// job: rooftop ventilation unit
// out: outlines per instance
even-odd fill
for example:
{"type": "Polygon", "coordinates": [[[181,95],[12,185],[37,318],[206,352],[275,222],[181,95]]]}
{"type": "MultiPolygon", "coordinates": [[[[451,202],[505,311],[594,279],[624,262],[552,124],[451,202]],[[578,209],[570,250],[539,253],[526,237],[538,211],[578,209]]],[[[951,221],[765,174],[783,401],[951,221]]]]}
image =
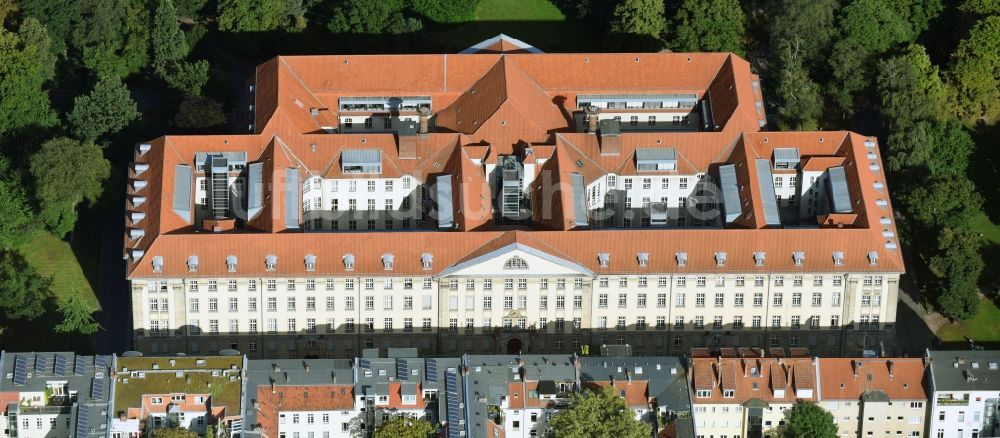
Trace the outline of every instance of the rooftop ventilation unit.
{"type": "Polygon", "coordinates": [[[381,150],[377,149],[362,149],[360,150],[344,150],[341,155],[341,171],[345,174],[382,174],[382,161],[381,150]]]}
{"type": "Polygon", "coordinates": [[[774,165],[774,169],[795,169],[799,168],[800,158],[799,148],[775,148],[773,153],[774,165]]]}
{"type": "Polygon", "coordinates": [[[677,169],[676,150],[672,148],[640,148],[635,150],[636,169],[641,172],[646,171],[672,171],[677,169]]]}
{"type": "Polygon", "coordinates": [[[228,161],[225,157],[219,156],[213,156],[210,158],[209,173],[210,182],[209,186],[211,193],[208,198],[210,203],[209,207],[212,213],[215,218],[223,218],[227,216],[229,209],[228,173],[229,169],[228,161]]]}
{"type": "Polygon", "coordinates": [[[501,156],[499,162],[500,172],[500,202],[501,214],[504,219],[516,221],[522,219],[520,209],[523,197],[523,192],[521,189],[523,183],[524,173],[523,165],[519,162],[515,156],[501,156]]]}

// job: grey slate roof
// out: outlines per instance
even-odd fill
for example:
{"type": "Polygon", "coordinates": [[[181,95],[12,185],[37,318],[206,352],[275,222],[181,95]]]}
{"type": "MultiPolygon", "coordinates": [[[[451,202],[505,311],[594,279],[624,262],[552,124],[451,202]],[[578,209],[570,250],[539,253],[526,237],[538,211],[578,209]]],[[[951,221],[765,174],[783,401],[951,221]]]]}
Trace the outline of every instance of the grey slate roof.
{"type": "Polygon", "coordinates": [[[352,360],[348,359],[333,359],[313,360],[291,359],[262,359],[247,361],[246,375],[244,382],[242,409],[243,421],[243,428],[242,437],[261,437],[260,430],[251,430],[253,425],[258,423],[257,411],[254,405],[257,397],[257,389],[261,386],[269,386],[273,381],[276,386],[288,385],[303,386],[311,386],[329,384],[354,384],[352,360]]]}
{"type": "MultiPolygon", "coordinates": [[[[0,392],[44,392],[50,381],[65,381],[71,393],[75,392],[77,396],[65,405],[71,412],[72,438],[94,438],[106,436],[110,421],[108,404],[112,394],[110,371],[114,363],[114,356],[80,356],[70,352],[8,353],[0,350],[0,392]],[[26,366],[23,384],[14,384],[15,365],[19,357],[26,366]]],[[[23,415],[31,409],[19,408],[23,415]]]]}
{"type": "Polygon", "coordinates": [[[928,356],[931,360],[930,367],[931,388],[934,391],[1000,391],[1000,351],[964,350],[957,351],[929,351],[928,356]]]}

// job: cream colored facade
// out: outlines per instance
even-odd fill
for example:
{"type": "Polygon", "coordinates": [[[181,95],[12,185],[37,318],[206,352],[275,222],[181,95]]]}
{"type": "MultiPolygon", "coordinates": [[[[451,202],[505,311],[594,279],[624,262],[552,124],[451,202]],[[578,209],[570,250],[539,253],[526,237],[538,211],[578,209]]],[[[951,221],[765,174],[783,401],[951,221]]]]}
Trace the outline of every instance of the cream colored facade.
{"type": "Polygon", "coordinates": [[[924,436],[927,405],[927,399],[909,400],[891,400],[885,397],[867,396],[859,400],[824,400],[819,404],[833,415],[841,437],[857,437],[874,436],[878,437],[891,436],[916,437],[924,436]]]}
{"type": "Polygon", "coordinates": [[[899,276],[847,273],[745,273],[718,272],[682,274],[606,275],[518,242],[427,276],[260,278],[179,278],[131,281],[136,348],[147,353],[212,353],[232,347],[253,357],[351,357],[368,347],[417,347],[421,354],[469,352],[577,352],[582,345],[629,344],[639,353],[675,354],[697,346],[807,347],[816,354],[857,354],[866,349],[891,348],[899,276]]]}

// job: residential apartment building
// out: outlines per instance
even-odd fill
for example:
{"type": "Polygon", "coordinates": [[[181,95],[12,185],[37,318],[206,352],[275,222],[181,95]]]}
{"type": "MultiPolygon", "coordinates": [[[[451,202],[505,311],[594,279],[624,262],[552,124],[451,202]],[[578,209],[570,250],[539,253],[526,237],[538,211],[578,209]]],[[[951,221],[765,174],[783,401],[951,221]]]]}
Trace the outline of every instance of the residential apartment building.
{"type": "Polygon", "coordinates": [[[787,353],[781,348],[769,350],[744,348],[738,349],[724,348],[717,354],[711,354],[705,349],[692,349],[691,375],[692,401],[695,436],[702,438],[759,438],[775,436],[775,432],[785,425],[787,418],[786,412],[797,402],[814,402],[818,400],[818,389],[819,373],[816,359],[809,357],[807,350],[800,348],[792,349],[787,353]]]}
{"type": "Polygon", "coordinates": [[[0,369],[3,373],[0,382],[0,438],[95,438],[108,436],[109,410],[109,398],[112,392],[110,376],[112,356],[82,356],[70,352],[50,353],[8,353],[0,350],[0,369]]]}
{"type": "Polygon", "coordinates": [[[1000,436],[1000,412],[998,412],[998,400],[1000,400],[1000,354],[996,351],[964,351],[928,351],[926,355],[930,370],[929,375],[930,406],[928,428],[929,436],[935,438],[983,438],[1000,436]]]}
{"type": "Polygon", "coordinates": [[[846,437],[901,437],[925,437],[928,392],[925,383],[926,361],[920,358],[820,358],[818,362],[819,384],[819,404],[833,415],[841,436],[846,437]]]}
{"type": "Polygon", "coordinates": [[[693,347],[806,347],[819,354],[891,353],[899,276],[904,270],[876,140],[847,132],[765,132],[761,87],[746,60],[726,53],[547,54],[503,35],[460,54],[278,57],[258,66],[249,97],[253,102],[248,134],[204,136],[166,136],[138,145],[129,171],[125,247],[136,349],[150,354],[209,353],[232,348],[256,358],[357,357],[364,349],[414,347],[422,354],[570,353],[607,344],[630,344],[637,354],[679,354],[693,347]]]}

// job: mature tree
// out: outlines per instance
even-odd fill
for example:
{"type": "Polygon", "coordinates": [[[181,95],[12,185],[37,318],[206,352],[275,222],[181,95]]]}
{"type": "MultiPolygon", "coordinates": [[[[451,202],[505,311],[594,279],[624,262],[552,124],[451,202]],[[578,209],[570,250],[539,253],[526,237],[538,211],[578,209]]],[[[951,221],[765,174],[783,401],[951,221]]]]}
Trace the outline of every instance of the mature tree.
{"type": "Polygon", "coordinates": [[[179,23],[177,14],[172,0],[159,0],[154,17],[152,35],[151,39],[153,56],[152,63],[154,71],[161,77],[166,76],[167,68],[175,63],[182,61],[187,55],[188,49],[184,35],[179,23]]]}
{"type": "Polygon", "coordinates": [[[0,155],[0,219],[0,250],[13,249],[28,240],[34,228],[34,218],[32,210],[28,202],[28,196],[21,184],[18,172],[10,166],[7,159],[0,155]]]}
{"type": "Polygon", "coordinates": [[[435,427],[427,421],[422,419],[416,419],[405,417],[395,417],[385,421],[376,428],[374,434],[374,438],[426,438],[435,431],[435,427]]]}
{"type": "Polygon", "coordinates": [[[177,90],[185,93],[189,95],[200,95],[209,78],[209,65],[208,61],[202,60],[192,62],[177,62],[168,67],[167,75],[164,78],[168,85],[177,90]]]}
{"type": "Polygon", "coordinates": [[[48,93],[43,86],[47,79],[51,77],[54,66],[48,47],[41,47],[29,42],[30,38],[40,42],[31,25],[23,29],[24,35],[12,33],[0,27],[0,136],[13,130],[29,126],[52,126],[56,121],[56,117],[50,106],[48,93]]]}
{"type": "Polygon", "coordinates": [[[0,311],[7,318],[32,320],[44,313],[44,304],[49,295],[49,288],[51,284],[51,278],[39,276],[36,272],[23,258],[20,254],[13,251],[0,252],[0,311]]]}
{"type": "Polygon", "coordinates": [[[903,183],[913,185],[923,185],[928,177],[944,176],[951,175],[964,178],[968,168],[970,156],[975,146],[972,138],[960,121],[950,118],[943,121],[930,119],[913,122],[904,129],[892,130],[886,142],[887,150],[886,164],[887,168],[903,178],[903,183]]]}
{"type": "Polygon", "coordinates": [[[665,29],[664,4],[662,0],[624,0],[615,7],[609,30],[613,39],[619,47],[625,48],[630,47],[634,50],[639,49],[658,50],[663,46],[661,35],[665,29]]]}
{"type": "Polygon", "coordinates": [[[135,102],[131,97],[127,87],[118,76],[110,75],[102,75],[89,94],[77,97],[74,102],[74,108],[68,116],[68,120],[73,127],[74,134],[82,140],[91,141],[95,140],[103,134],[116,132],[123,128],[140,116],[135,102]]]}
{"type": "Polygon", "coordinates": [[[829,61],[831,69],[832,81],[836,86],[825,87],[827,92],[840,111],[845,114],[853,114],[857,108],[857,95],[869,86],[869,78],[872,70],[868,61],[869,57],[865,48],[855,40],[847,37],[835,43],[829,61]]]}
{"type": "Polygon", "coordinates": [[[18,2],[25,16],[35,18],[43,24],[51,38],[52,52],[58,54],[65,54],[73,26],[73,22],[79,19],[80,13],[79,2],[63,2],[47,0],[19,0],[18,2]]]}
{"type": "Polygon", "coordinates": [[[743,56],[744,50],[744,27],[745,17],[738,0],[683,0],[673,22],[674,34],[674,40],[670,44],[676,51],[702,51],[733,52],[743,56]]]}
{"type": "Polygon", "coordinates": [[[927,229],[933,230],[943,226],[960,226],[969,223],[974,216],[978,214],[982,201],[973,182],[961,174],[961,176],[946,176],[934,178],[927,180],[907,194],[901,196],[907,212],[920,225],[927,229]]]}
{"type": "Polygon", "coordinates": [[[799,52],[799,44],[800,40],[795,36],[782,47],[780,58],[781,62],[780,70],[778,74],[778,86],[776,92],[780,102],[778,113],[778,125],[780,130],[817,130],[817,120],[822,116],[823,104],[818,85],[810,77],[808,72],[803,64],[803,59],[799,52]]]}
{"type": "Polygon", "coordinates": [[[145,0],[80,0],[82,16],[77,22],[73,34],[73,43],[81,51],[84,65],[89,69],[99,74],[108,74],[124,77],[137,72],[148,64],[150,18],[145,0]]]}
{"type": "Polygon", "coordinates": [[[235,0],[218,0],[218,24],[220,30],[234,32],[262,32],[276,30],[286,26],[289,22],[285,0],[259,0],[255,1],[235,0]]]}
{"type": "Polygon", "coordinates": [[[854,0],[842,9],[840,28],[845,38],[850,38],[856,41],[870,53],[876,54],[885,52],[896,44],[911,41],[915,36],[913,29],[906,16],[900,13],[894,6],[894,0],[854,0]]]}
{"type": "Polygon", "coordinates": [[[581,438],[585,437],[604,438],[644,438],[650,436],[651,426],[637,420],[622,398],[611,387],[604,387],[597,389],[589,390],[581,394],[573,394],[570,407],[561,411],[552,417],[548,423],[552,430],[550,437],[555,438],[581,438]]]}
{"type": "Polygon", "coordinates": [[[972,29],[968,37],[962,40],[952,56],[950,71],[951,80],[957,92],[957,110],[966,117],[985,117],[992,120],[1000,115],[1000,16],[989,16],[979,21],[972,29]]]}
{"type": "Polygon", "coordinates": [[[945,228],[938,235],[937,248],[938,252],[929,261],[930,268],[937,279],[937,301],[940,312],[951,319],[967,319],[975,315],[979,301],[978,279],[985,265],[979,252],[981,241],[976,233],[964,228],[945,228]]]}
{"type": "Polygon", "coordinates": [[[930,22],[940,14],[944,8],[941,0],[894,0],[891,2],[898,12],[904,15],[910,24],[914,34],[914,39],[929,28],[930,22]]]}
{"type": "Polygon", "coordinates": [[[795,404],[787,413],[788,420],[782,435],[783,438],[838,438],[838,432],[833,415],[815,403],[803,402],[795,404]]]}
{"type": "Polygon", "coordinates": [[[808,68],[824,58],[824,54],[830,47],[838,32],[835,23],[835,18],[840,5],[837,0],[780,0],[775,2],[773,22],[769,27],[771,48],[780,49],[783,43],[797,38],[797,52],[802,64],[808,68]]]}
{"type": "Polygon", "coordinates": [[[178,17],[188,19],[194,19],[198,17],[205,6],[208,0],[176,0],[174,3],[178,17]]]}
{"type": "Polygon", "coordinates": [[[966,0],[960,7],[961,10],[969,13],[985,15],[1000,13],[1000,0],[966,0]]]}
{"type": "Polygon", "coordinates": [[[75,208],[81,201],[95,202],[99,197],[103,189],[103,183],[110,175],[111,164],[104,157],[100,147],[90,142],[81,142],[67,138],[57,138],[43,143],[41,149],[30,158],[30,171],[34,179],[36,197],[40,206],[40,218],[57,236],[62,237],[72,229],[76,220],[75,208]]]}
{"type": "Polygon", "coordinates": [[[177,114],[174,120],[179,127],[186,128],[205,128],[219,126],[226,123],[226,118],[224,114],[222,105],[218,102],[208,97],[196,96],[188,96],[179,106],[177,114]]]}
{"type": "Polygon", "coordinates": [[[59,305],[58,310],[63,317],[63,321],[54,327],[54,331],[61,333],[78,333],[86,335],[90,335],[95,333],[103,327],[94,319],[93,314],[96,310],[93,305],[85,301],[82,297],[82,292],[77,289],[73,289],[69,293],[59,305]]]}
{"type": "Polygon", "coordinates": [[[480,0],[412,0],[412,7],[414,12],[431,20],[438,23],[456,23],[473,21],[475,18],[476,10],[480,0]]]}
{"type": "Polygon", "coordinates": [[[35,55],[38,57],[37,62],[41,67],[39,73],[45,81],[52,80],[55,76],[55,68],[58,56],[52,49],[52,41],[44,25],[38,20],[33,17],[26,17],[20,26],[17,32],[24,46],[32,46],[36,48],[35,55]]]}
{"type": "Polygon", "coordinates": [[[949,107],[949,90],[939,76],[937,66],[933,65],[923,46],[916,44],[910,44],[903,54],[880,62],[877,80],[878,94],[882,96],[881,114],[888,123],[888,128],[892,131],[909,129],[916,121],[926,119],[941,120],[950,114],[949,107]]]}
{"type": "Polygon", "coordinates": [[[155,429],[153,433],[153,438],[198,438],[199,436],[197,433],[180,428],[162,428],[158,429],[155,429]]]}
{"type": "Polygon", "coordinates": [[[422,29],[422,24],[417,18],[408,18],[403,14],[407,3],[403,0],[385,0],[374,2],[366,0],[346,0],[334,9],[332,18],[327,26],[334,33],[372,34],[389,33],[397,34],[414,32],[422,29]]]}

